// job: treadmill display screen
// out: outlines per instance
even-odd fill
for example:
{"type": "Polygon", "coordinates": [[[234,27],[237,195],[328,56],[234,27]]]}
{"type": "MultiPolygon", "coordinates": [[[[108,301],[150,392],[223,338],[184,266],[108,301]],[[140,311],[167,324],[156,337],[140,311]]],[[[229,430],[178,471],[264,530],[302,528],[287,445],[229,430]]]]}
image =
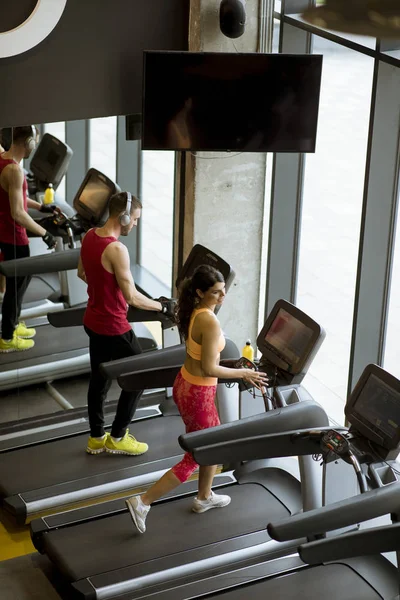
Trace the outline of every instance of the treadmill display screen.
{"type": "MultiPolygon", "coordinates": [[[[352,413],[356,415],[357,419],[373,431],[382,435],[383,437],[391,439],[398,438],[400,431],[400,393],[385,382],[373,374],[371,374],[362,388],[352,408],[352,413]]],[[[347,415],[351,423],[352,421],[351,415],[347,415]]]]}
{"type": "Polygon", "coordinates": [[[304,360],[304,356],[308,349],[314,331],[281,307],[267,332],[264,339],[271,351],[288,364],[288,371],[295,369],[298,364],[304,360]]]}
{"type": "Polygon", "coordinates": [[[79,201],[92,215],[96,219],[100,219],[104,213],[110,197],[110,189],[106,182],[101,180],[96,174],[92,174],[81,192],[79,196],[79,201]]]}

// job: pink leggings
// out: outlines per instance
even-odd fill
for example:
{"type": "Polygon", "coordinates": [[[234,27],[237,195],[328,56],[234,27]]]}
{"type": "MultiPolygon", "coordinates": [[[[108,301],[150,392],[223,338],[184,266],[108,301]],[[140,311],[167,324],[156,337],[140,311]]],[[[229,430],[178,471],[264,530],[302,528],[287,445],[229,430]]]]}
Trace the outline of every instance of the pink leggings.
{"type": "MultiPolygon", "coordinates": [[[[202,430],[219,425],[220,421],[215,404],[216,385],[206,386],[200,385],[196,385],[185,380],[180,371],[175,380],[173,388],[173,397],[186,427],[186,433],[202,430]]],[[[182,483],[187,480],[198,467],[191,453],[186,452],[182,460],[171,469],[175,475],[182,483]]]]}

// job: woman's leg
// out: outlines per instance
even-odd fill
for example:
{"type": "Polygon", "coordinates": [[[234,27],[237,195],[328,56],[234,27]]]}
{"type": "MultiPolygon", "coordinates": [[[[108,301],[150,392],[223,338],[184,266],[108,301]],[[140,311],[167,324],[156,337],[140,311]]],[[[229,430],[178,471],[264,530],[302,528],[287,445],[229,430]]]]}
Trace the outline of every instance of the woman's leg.
{"type": "Polygon", "coordinates": [[[148,506],[174,489],[179,486],[181,482],[171,469],[166,473],[154,484],[141,496],[142,502],[147,506],[148,506]]]}
{"type": "MultiPolygon", "coordinates": [[[[220,424],[219,418],[215,405],[216,386],[202,386],[191,384],[184,379],[179,372],[174,384],[173,396],[185,425],[187,433],[206,429],[220,424]]],[[[146,529],[146,518],[152,503],[177,487],[191,476],[198,466],[191,453],[186,452],[182,460],[166,473],[141,496],[135,496],[128,499],[126,503],[135,524],[140,533],[144,533],[146,529]]],[[[199,482],[199,495],[194,499],[193,512],[204,512],[210,508],[226,506],[230,501],[230,497],[213,495],[210,490],[217,466],[200,467],[199,482]]]]}
{"type": "Polygon", "coordinates": [[[210,497],[213,480],[217,469],[216,465],[212,466],[200,466],[199,470],[198,489],[198,494],[197,496],[198,500],[206,500],[210,497]]]}

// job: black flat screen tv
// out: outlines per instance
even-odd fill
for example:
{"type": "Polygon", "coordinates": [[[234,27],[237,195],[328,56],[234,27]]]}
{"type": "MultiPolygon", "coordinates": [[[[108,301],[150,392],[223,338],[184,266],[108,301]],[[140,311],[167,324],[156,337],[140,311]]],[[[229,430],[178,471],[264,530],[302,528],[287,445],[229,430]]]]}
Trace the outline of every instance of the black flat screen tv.
{"type": "Polygon", "coordinates": [[[315,152],[322,64],[322,55],[295,55],[248,53],[210,53],[145,51],[144,57],[142,149],[154,150],[229,151],[252,152],[315,152]]]}

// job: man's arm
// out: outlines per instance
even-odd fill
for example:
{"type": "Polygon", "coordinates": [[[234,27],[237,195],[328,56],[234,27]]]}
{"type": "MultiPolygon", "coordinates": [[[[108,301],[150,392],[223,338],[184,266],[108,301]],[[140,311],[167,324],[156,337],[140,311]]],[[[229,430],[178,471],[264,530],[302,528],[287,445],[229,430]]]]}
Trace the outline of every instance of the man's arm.
{"type": "Polygon", "coordinates": [[[17,165],[12,164],[6,167],[3,172],[8,185],[8,193],[10,205],[11,216],[18,224],[30,231],[30,232],[42,237],[47,233],[46,230],[33,220],[25,210],[23,200],[23,189],[24,177],[21,168],[17,165]]]}
{"type": "Polygon", "coordinates": [[[29,198],[27,200],[27,207],[33,209],[39,210],[40,212],[42,204],[36,201],[29,198]]]}
{"type": "Polygon", "coordinates": [[[128,304],[137,308],[152,311],[162,311],[162,306],[160,302],[148,298],[138,291],[136,287],[131,273],[129,256],[127,248],[118,242],[117,244],[110,245],[106,252],[109,261],[123,295],[128,304]]]}

